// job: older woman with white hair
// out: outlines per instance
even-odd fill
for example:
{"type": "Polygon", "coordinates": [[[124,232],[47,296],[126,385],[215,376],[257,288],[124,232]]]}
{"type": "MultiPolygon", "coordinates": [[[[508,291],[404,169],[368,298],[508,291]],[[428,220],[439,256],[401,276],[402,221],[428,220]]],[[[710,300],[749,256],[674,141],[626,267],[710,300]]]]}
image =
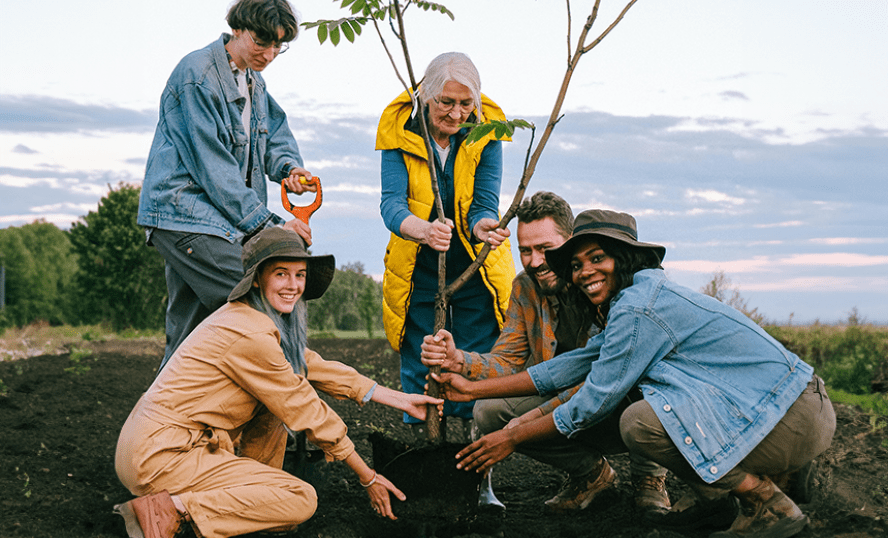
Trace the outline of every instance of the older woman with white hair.
{"type": "MultiPolygon", "coordinates": [[[[423,394],[428,369],[420,360],[423,337],[434,332],[439,253],[446,252],[446,280],[449,284],[466,270],[486,242],[493,248],[481,267],[450,300],[446,323],[459,349],[488,352],[500,334],[515,272],[508,240],[509,230],[498,228],[498,209],[502,170],[502,143],[491,134],[472,144],[465,143],[469,129],[462,124],[506,119],[501,109],[481,92],[480,76],[473,62],[463,53],[451,52],[438,55],[428,66],[416,92],[406,90],[386,107],[379,122],[376,149],[381,150],[381,214],[392,235],[386,251],[383,289],[385,330],[392,347],[401,354],[401,384],[406,393],[423,394]],[[432,159],[445,218],[438,220],[429,163],[432,159]],[[420,120],[424,114],[433,151],[427,151],[420,120]]],[[[446,402],[443,415],[461,419],[465,439],[470,437],[473,402],[461,403],[446,402]]],[[[428,437],[424,423],[405,414],[404,421],[410,424],[418,441],[428,437]]]]}

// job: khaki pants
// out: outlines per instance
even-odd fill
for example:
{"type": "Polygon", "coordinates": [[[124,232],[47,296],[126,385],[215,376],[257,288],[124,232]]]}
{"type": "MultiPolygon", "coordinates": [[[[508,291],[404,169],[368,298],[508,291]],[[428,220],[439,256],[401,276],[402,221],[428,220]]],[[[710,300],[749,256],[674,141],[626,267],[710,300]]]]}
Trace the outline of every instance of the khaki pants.
{"type": "Polygon", "coordinates": [[[706,484],[687,462],[666,432],[650,405],[642,400],[631,405],[622,415],[620,426],[623,439],[631,452],[640,454],[664,466],[684,481],[698,493],[708,498],[715,498],[737,487],[748,474],[773,476],[796,470],[815,458],[830,446],[836,425],[834,410],[820,378],[816,374],[803,392],[772,431],[732,470],[712,484],[706,484]]]}
{"type": "MultiPolygon", "coordinates": [[[[614,412],[601,422],[570,439],[564,436],[539,442],[522,443],[517,448],[518,452],[568,473],[572,477],[578,477],[588,473],[597,467],[602,456],[627,453],[628,450],[620,435],[619,422],[621,414],[629,405],[633,396],[636,400],[641,397],[634,390],[632,396],[625,398],[614,412]]],[[[511,420],[535,408],[551,399],[551,396],[528,396],[500,399],[488,399],[476,401],[474,411],[475,424],[483,435],[502,429],[511,420]]],[[[630,453],[630,468],[633,475],[665,476],[667,470],[652,461],[630,453]]]]}
{"type": "Polygon", "coordinates": [[[206,538],[228,537],[265,530],[289,530],[312,517],[317,507],[317,496],[312,486],[281,470],[286,448],[286,429],[279,419],[265,410],[243,428],[239,445],[241,455],[235,455],[226,431],[209,435],[204,431],[160,424],[149,418],[155,410],[147,409],[140,401],[122,430],[116,457],[116,469],[122,483],[135,495],[143,496],[166,490],[173,495],[179,495],[200,535],[206,538]],[[155,451],[146,460],[140,457],[149,446],[183,446],[181,435],[195,438],[187,449],[155,451]]]}

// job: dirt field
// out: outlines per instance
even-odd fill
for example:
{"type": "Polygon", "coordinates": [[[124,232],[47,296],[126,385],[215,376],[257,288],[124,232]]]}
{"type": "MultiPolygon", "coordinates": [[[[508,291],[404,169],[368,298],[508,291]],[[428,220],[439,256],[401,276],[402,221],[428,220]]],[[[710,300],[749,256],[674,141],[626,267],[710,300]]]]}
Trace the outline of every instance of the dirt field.
{"type": "MultiPolygon", "coordinates": [[[[113,505],[130,499],[130,494],[118,483],[112,463],[118,431],[141,392],[149,386],[163,351],[157,343],[107,342],[80,345],[91,349],[93,354],[74,363],[71,354],[45,355],[0,363],[0,528],[0,537],[71,538],[125,537],[122,518],[111,513],[113,505]]],[[[647,528],[633,512],[628,480],[580,514],[556,515],[546,512],[542,502],[556,493],[563,475],[520,455],[513,455],[494,469],[495,490],[508,509],[503,513],[470,513],[403,517],[395,523],[376,518],[353,474],[341,463],[320,465],[316,477],[320,506],[315,516],[292,535],[302,537],[421,537],[487,536],[556,538],[580,536],[679,537],[683,534],[647,528]]],[[[839,425],[832,449],[821,458],[817,479],[819,490],[813,503],[802,506],[813,522],[800,537],[888,537],[888,429],[851,409],[837,405],[839,425]]],[[[317,340],[310,346],[327,359],[342,360],[387,386],[398,386],[398,359],[383,340],[317,340]]],[[[368,437],[375,431],[392,440],[407,442],[408,433],[396,411],[373,403],[361,409],[353,403],[328,400],[347,423],[360,452],[369,459],[372,451],[368,437]]],[[[683,491],[683,485],[670,479],[668,485],[675,501],[683,491]]],[[[613,464],[623,477],[627,472],[627,460],[617,456],[613,464]]],[[[683,536],[706,537],[710,529],[683,536]]],[[[446,485],[439,485],[443,500],[446,485]]]]}

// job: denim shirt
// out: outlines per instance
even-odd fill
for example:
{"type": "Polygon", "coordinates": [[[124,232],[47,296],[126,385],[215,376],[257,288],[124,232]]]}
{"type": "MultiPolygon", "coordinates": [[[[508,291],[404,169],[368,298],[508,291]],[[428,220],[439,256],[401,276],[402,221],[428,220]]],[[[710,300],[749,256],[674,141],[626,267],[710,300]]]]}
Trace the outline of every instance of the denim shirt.
{"type": "Polygon", "coordinates": [[[572,399],[553,412],[556,428],[568,437],[603,420],[636,384],[678,449],[703,480],[711,484],[736,466],[778,423],[812,378],[813,368],[789,351],[743,314],[714,299],[668,281],[662,269],[636,272],[632,286],[620,291],[612,301],[605,330],[589,340],[584,348],[569,352],[527,369],[541,395],[586,380],[583,386],[572,399]]]}
{"type": "Polygon", "coordinates": [[[218,236],[234,242],[269,225],[284,223],[283,219],[267,208],[266,176],[279,183],[294,166],[302,166],[302,159],[283,110],[267,93],[264,80],[259,73],[252,72],[252,107],[249,138],[240,117],[246,101],[239,93],[224,45],[231,36],[223,33],[218,40],[182,59],[171,75],[161,97],[159,121],[149,155],[140,199],[137,223],[145,227],[218,236]],[[248,165],[252,162],[250,186],[246,181],[248,165]]]}

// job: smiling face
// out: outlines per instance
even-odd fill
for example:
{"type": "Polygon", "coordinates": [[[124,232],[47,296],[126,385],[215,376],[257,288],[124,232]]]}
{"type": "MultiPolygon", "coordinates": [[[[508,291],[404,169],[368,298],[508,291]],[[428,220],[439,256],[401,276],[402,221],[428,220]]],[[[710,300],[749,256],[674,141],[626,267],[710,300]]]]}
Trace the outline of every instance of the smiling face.
{"type": "Polygon", "coordinates": [[[617,285],[615,275],[615,261],[601,249],[597,240],[593,236],[578,242],[570,263],[572,279],[573,283],[585,294],[594,305],[599,306],[610,300],[616,291],[617,285]]]}
{"type": "Polygon", "coordinates": [[[257,72],[263,71],[277,56],[280,50],[280,40],[283,39],[285,33],[283,28],[278,28],[277,33],[279,42],[275,43],[265,43],[258,39],[254,33],[247,29],[239,30],[232,30],[232,37],[225,46],[232,59],[239,69],[249,68],[257,72]]]}
{"type": "Polygon", "coordinates": [[[449,146],[449,137],[457,133],[461,124],[466,122],[469,116],[474,109],[474,99],[471,91],[467,86],[451,80],[446,82],[440,95],[429,102],[429,118],[430,122],[429,129],[432,136],[440,146],[445,147],[449,146]]]}
{"type": "Polygon", "coordinates": [[[274,309],[282,314],[291,313],[305,290],[307,264],[306,260],[278,260],[272,259],[261,266],[252,286],[259,288],[269,303],[274,309]]]}
{"type": "Polygon", "coordinates": [[[550,217],[545,217],[541,219],[529,222],[519,222],[517,228],[518,249],[525,272],[537,282],[543,295],[554,295],[564,288],[566,282],[550,270],[545,258],[545,251],[551,249],[559,247],[567,240],[561,234],[554,220],[550,217]]]}

